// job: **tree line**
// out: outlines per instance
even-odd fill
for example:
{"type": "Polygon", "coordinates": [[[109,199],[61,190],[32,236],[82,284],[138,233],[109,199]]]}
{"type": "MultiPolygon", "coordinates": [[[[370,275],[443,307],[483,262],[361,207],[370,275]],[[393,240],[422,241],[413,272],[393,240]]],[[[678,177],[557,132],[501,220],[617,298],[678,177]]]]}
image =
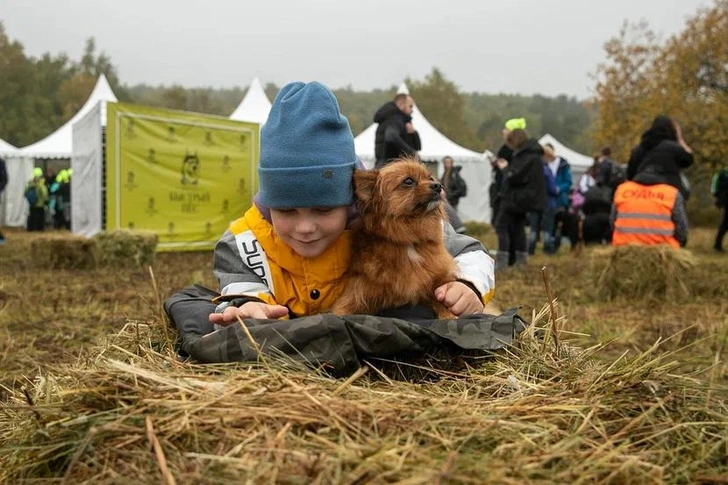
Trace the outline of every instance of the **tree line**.
{"type": "MultiPolygon", "coordinates": [[[[586,101],[563,95],[552,97],[540,95],[490,94],[463,91],[436,67],[423,79],[405,79],[420,110],[437,129],[459,144],[476,151],[495,150],[502,144],[501,131],[506,118],[525,117],[532,136],[550,133],[565,144],[585,154],[591,154],[609,144],[618,160],[625,161],[654,116],[666,114],[680,121],[687,140],[696,152],[696,170],[703,179],[708,172],[728,162],[728,53],[728,0],[713,0],[712,6],[701,8],[687,21],[683,30],[666,40],[660,39],[644,22],[637,24],[626,23],[619,33],[605,43],[606,61],[595,68],[595,97],[586,101]]],[[[73,116],[86,100],[99,74],[105,74],[120,101],[229,116],[243,98],[246,90],[240,87],[217,89],[122,84],[119,73],[106,53],[97,54],[94,38],[87,40],[82,58],[74,61],[65,54],[46,53],[37,58],[27,56],[20,41],[9,39],[0,21],[0,137],[16,146],[23,146],[41,139],[73,116]]],[[[356,91],[349,87],[334,90],[355,135],[370,125],[375,110],[395,96],[397,85],[370,91],[356,91]]],[[[264,88],[270,100],[274,99],[279,87],[269,82],[264,88]]]]}
{"type": "MultiPolygon", "coordinates": [[[[62,53],[46,53],[38,58],[27,56],[21,43],[8,37],[0,22],[0,135],[7,142],[20,147],[30,144],[51,133],[74,115],[87,99],[98,76],[103,73],[120,101],[160,107],[229,116],[244,97],[246,90],[240,87],[215,89],[208,87],[187,88],[180,85],[164,86],[122,84],[120,74],[107,53],[97,53],[94,38],[88,39],[81,59],[75,60],[62,53]]],[[[501,130],[506,119],[513,117],[526,117],[535,136],[549,131],[566,144],[583,151],[591,150],[588,132],[591,116],[582,101],[564,95],[556,97],[471,93],[464,93],[438,69],[434,67],[424,80],[409,79],[405,80],[420,109],[432,124],[455,142],[476,151],[497,150],[502,143],[501,130]]],[[[349,87],[334,90],[344,114],[348,117],[353,133],[358,134],[371,124],[374,112],[384,103],[393,99],[398,86],[368,91],[356,91],[349,87]]],[[[270,83],[263,88],[272,101],[280,87],[270,83]]]]}

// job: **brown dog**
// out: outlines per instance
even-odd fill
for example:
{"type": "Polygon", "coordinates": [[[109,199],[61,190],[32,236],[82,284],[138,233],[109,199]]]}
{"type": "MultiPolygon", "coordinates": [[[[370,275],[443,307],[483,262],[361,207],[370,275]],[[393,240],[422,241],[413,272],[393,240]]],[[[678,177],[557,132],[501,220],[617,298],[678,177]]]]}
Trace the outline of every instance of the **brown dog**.
{"type": "Polygon", "coordinates": [[[434,298],[434,290],[441,285],[456,280],[457,266],[444,245],[443,223],[445,216],[442,184],[435,180],[424,166],[414,159],[406,158],[391,163],[379,170],[356,171],[354,175],[355,193],[359,203],[360,216],[352,229],[353,250],[350,266],[345,276],[346,282],[344,292],[331,309],[334,314],[376,314],[383,310],[408,305],[423,304],[435,309],[439,318],[450,319],[457,317],[434,298]]]}

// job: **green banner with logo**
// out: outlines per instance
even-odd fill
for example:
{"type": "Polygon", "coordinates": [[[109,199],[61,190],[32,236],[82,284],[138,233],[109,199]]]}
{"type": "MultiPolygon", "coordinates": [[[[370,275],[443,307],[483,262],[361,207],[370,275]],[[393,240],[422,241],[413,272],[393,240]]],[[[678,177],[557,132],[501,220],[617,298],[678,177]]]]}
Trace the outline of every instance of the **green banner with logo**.
{"type": "Polygon", "coordinates": [[[106,135],[106,230],[126,229],[155,231],[159,236],[159,251],[211,249],[231,222],[242,215],[251,205],[258,186],[257,169],[259,142],[259,125],[231,120],[221,117],[120,103],[108,103],[106,135]]]}

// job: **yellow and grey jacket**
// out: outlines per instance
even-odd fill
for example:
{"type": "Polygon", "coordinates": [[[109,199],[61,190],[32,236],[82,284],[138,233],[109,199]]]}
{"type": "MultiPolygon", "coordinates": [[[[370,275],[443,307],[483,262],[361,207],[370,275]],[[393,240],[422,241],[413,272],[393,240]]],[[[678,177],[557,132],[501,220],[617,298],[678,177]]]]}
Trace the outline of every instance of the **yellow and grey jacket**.
{"type": "MultiPolygon", "coordinates": [[[[235,295],[256,298],[270,304],[286,305],[294,317],[327,312],[343,291],[341,279],[349,265],[351,232],[347,230],[326,251],[316,258],[302,258],[276,235],[271,225],[256,207],[251,207],[241,219],[235,220],[216,245],[214,253],[214,272],[220,284],[221,293],[226,300],[235,295]]],[[[457,234],[446,223],[445,238],[448,249],[455,259],[460,271],[459,278],[478,292],[483,302],[487,303],[493,297],[495,285],[494,274],[494,262],[480,242],[468,236],[457,234]]],[[[219,313],[229,303],[223,302],[216,308],[219,313]]]]}

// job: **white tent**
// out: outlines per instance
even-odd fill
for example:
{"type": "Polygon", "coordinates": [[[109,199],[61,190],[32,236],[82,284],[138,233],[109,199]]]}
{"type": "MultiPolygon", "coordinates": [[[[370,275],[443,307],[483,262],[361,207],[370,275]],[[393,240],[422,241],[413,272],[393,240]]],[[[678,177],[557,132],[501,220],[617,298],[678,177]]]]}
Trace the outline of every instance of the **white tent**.
{"type": "Polygon", "coordinates": [[[36,159],[70,159],[72,154],[73,125],[99,104],[101,121],[105,123],[105,109],[107,101],[116,101],[116,97],[111,89],[105,76],[100,75],[89,97],[80,110],[67,122],[51,134],[37,142],[14,151],[4,153],[3,157],[6,161],[9,174],[9,182],[5,192],[4,215],[4,225],[17,227],[26,225],[28,207],[24,197],[25,186],[30,179],[36,159]]]}
{"type": "Polygon", "coordinates": [[[91,237],[103,229],[102,199],[103,175],[103,128],[106,124],[105,108],[106,102],[99,102],[90,109],[88,113],[77,121],[72,127],[73,145],[73,151],[71,159],[71,166],[73,173],[71,180],[71,192],[75,200],[83,203],[71,203],[71,230],[75,234],[91,237]]]}
{"type": "Polygon", "coordinates": [[[251,83],[245,96],[238,106],[229,117],[230,119],[240,121],[257,123],[263,125],[267,120],[271,107],[271,103],[266,95],[258,78],[256,76],[251,83]]]}
{"type": "Polygon", "coordinates": [[[18,149],[12,145],[4,140],[0,138],[0,156],[2,156],[15,153],[18,149]]]}
{"type": "MultiPolygon", "coordinates": [[[[462,166],[461,173],[467,184],[468,188],[467,196],[460,199],[458,211],[464,221],[489,222],[490,218],[489,188],[491,181],[491,170],[489,159],[493,154],[488,151],[480,153],[468,149],[457,144],[442,134],[433,126],[428,121],[415,104],[412,115],[412,122],[420,137],[423,149],[418,154],[423,161],[438,161],[438,173],[442,174],[442,158],[449,156],[453,158],[455,165],[462,166]]],[[[372,124],[358,135],[355,139],[355,148],[357,154],[367,168],[373,168],[375,160],[374,149],[376,131],[378,124],[372,124]]],[[[409,93],[406,86],[403,82],[398,91],[400,93],[409,93]]]]}
{"type": "Polygon", "coordinates": [[[95,86],[87,100],[78,112],[68,121],[62,126],[48,136],[37,142],[19,149],[20,156],[38,159],[63,158],[71,159],[72,150],[72,126],[89,112],[97,103],[102,102],[102,108],[101,117],[105,120],[105,102],[116,102],[117,100],[105,76],[101,74],[98,79],[95,86]]]}
{"type": "Polygon", "coordinates": [[[579,178],[593,165],[593,157],[579,153],[565,146],[550,134],[544,134],[539,140],[539,142],[542,146],[546,144],[551,144],[554,148],[555,153],[568,161],[571,167],[573,184],[578,183],[579,178]]]}
{"type": "Polygon", "coordinates": [[[18,149],[0,138],[0,155],[5,161],[6,169],[8,177],[8,183],[4,190],[0,196],[0,226],[23,226],[26,222],[26,204],[24,198],[24,191],[26,182],[31,178],[33,166],[32,160],[17,157],[18,149]]]}

